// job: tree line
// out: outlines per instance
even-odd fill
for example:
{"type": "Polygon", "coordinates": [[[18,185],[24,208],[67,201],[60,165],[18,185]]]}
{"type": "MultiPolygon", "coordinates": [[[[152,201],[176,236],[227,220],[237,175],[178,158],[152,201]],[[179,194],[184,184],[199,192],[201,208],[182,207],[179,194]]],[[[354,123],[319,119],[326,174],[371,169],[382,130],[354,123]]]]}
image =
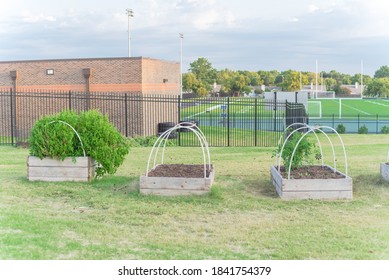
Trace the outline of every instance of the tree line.
{"type": "Polygon", "coordinates": [[[240,96],[249,92],[261,93],[276,88],[282,91],[299,91],[305,85],[316,85],[316,78],[318,85],[325,85],[327,91],[334,91],[336,95],[342,96],[350,94],[350,90],[343,85],[354,85],[362,82],[364,86],[363,96],[375,97],[389,97],[389,66],[382,66],[375,72],[374,76],[363,75],[361,82],[361,74],[352,75],[340,73],[334,70],[328,72],[322,71],[318,74],[311,72],[303,72],[292,70],[288,70],[280,72],[276,70],[266,71],[261,70],[257,71],[250,71],[242,70],[234,71],[229,69],[217,70],[212,65],[206,58],[201,57],[191,63],[188,72],[182,75],[182,81],[183,91],[194,93],[199,96],[205,96],[218,94],[224,96],[240,96]],[[216,88],[217,84],[221,88],[216,88]]]}

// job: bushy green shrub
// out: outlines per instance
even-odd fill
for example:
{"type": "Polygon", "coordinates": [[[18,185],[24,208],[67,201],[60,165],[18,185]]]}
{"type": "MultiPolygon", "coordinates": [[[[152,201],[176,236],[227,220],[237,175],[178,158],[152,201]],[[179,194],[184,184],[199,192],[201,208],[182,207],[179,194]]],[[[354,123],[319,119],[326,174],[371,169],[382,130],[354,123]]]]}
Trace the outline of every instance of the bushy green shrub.
{"type": "MultiPolygon", "coordinates": [[[[288,169],[291,163],[291,169],[294,169],[298,167],[303,165],[305,162],[309,162],[310,158],[310,155],[315,154],[315,159],[317,160],[321,159],[321,155],[319,150],[317,149],[315,144],[310,142],[307,136],[302,139],[296,149],[292,162],[291,161],[292,155],[295,148],[298,142],[303,135],[304,134],[296,132],[289,138],[285,145],[281,156],[283,160],[283,163],[286,169],[288,169]]],[[[275,153],[280,154],[283,143],[276,148],[275,153]]]]}
{"type": "Polygon", "coordinates": [[[56,115],[46,116],[36,122],[35,123],[31,131],[29,142],[30,150],[30,154],[40,158],[49,157],[62,160],[66,157],[74,157],[83,155],[79,140],[70,126],[58,121],[63,121],[74,127],[76,126],[78,119],[78,115],[73,112],[66,111],[56,115]]]}
{"type": "Polygon", "coordinates": [[[72,157],[83,156],[83,151],[81,143],[74,131],[68,126],[61,122],[66,122],[75,129],[81,138],[86,155],[91,157],[99,163],[96,172],[96,176],[99,177],[107,173],[114,174],[119,166],[121,165],[129,151],[129,142],[117,130],[109,121],[107,117],[96,111],[84,111],[79,114],[70,111],[62,112],[53,116],[47,116],[37,121],[32,130],[30,140],[30,154],[39,158],[48,157],[55,158],[63,160],[66,157],[72,157]]]}
{"type": "Polygon", "coordinates": [[[358,132],[360,134],[368,134],[368,127],[367,129],[366,125],[361,125],[363,126],[359,127],[358,132]]]}
{"type": "Polygon", "coordinates": [[[384,125],[381,129],[381,133],[384,134],[389,134],[389,127],[385,125],[385,127],[384,125]]]}
{"type": "Polygon", "coordinates": [[[336,131],[340,134],[342,134],[346,133],[346,127],[342,124],[338,124],[337,129],[336,127],[336,131]]]}
{"type": "MultiPolygon", "coordinates": [[[[154,145],[158,138],[157,136],[135,136],[133,137],[128,139],[130,147],[151,147],[154,145]]],[[[176,142],[173,140],[168,140],[167,139],[166,146],[176,146],[176,142]]]]}

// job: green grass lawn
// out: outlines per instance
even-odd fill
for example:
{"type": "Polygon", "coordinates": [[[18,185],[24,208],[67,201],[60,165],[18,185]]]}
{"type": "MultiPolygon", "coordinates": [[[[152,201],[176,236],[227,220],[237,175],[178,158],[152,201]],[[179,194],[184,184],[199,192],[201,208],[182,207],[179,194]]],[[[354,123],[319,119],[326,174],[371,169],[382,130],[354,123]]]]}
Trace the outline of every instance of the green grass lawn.
{"type": "MultiPolygon", "coordinates": [[[[201,99],[185,100],[183,101],[184,105],[180,111],[181,115],[181,120],[191,120],[196,119],[201,121],[201,119],[220,119],[222,114],[227,114],[228,112],[230,118],[245,119],[252,119],[255,115],[259,118],[272,118],[274,113],[273,108],[274,106],[272,102],[257,98],[244,98],[214,99],[201,99]]],[[[277,110],[285,110],[284,106],[281,101],[277,110]]]]}
{"type": "Polygon", "coordinates": [[[328,117],[333,115],[338,118],[340,109],[340,101],[341,103],[341,114],[343,118],[347,117],[351,117],[355,118],[358,114],[364,118],[374,118],[378,115],[388,117],[389,115],[389,100],[383,99],[342,99],[341,101],[338,99],[317,99],[308,101],[308,112],[310,116],[317,117],[319,116],[319,105],[316,103],[321,102],[322,117],[326,116],[328,117]]]}
{"type": "MultiPolygon", "coordinates": [[[[282,201],[276,194],[270,181],[269,167],[276,161],[272,156],[273,148],[211,148],[212,163],[215,167],[215,181],[210,194],[198,197],[171,197],[143,196],[139,194],[139,175],[145,172],[147,160],[151,148],[134,148],[116,174],[90,183],[64,183],[30,182],[26,180],[26,158],[29,150],[0,146],[0,259],[227,259],[389,259],[389,184],[382,181],[379,174],[379,163],[385,161],[389,145],[389,135],[343,135],[348,155],[349,175],[353,178],[354,198],[349,201],[330,201],[310,200],[282,201]]],[[[202,157],[200,148],[168,147],[165,156],[166,162],[200,162],[202,157]]]]}

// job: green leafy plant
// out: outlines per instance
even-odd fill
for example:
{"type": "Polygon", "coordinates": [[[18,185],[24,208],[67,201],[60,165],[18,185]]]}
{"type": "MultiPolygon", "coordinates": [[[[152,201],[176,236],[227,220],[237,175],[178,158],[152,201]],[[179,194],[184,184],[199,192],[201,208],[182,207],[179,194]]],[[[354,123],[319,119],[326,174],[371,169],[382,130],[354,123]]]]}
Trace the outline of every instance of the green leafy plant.
{"type": "MultiPolygon", "coordinates": [[[[291,136],[285,144],[284,148],[281,155],[285,168],[289,168],[291,164],[291,169],[295,169],[300,166],[301,166],[305,163],[310,163],[310,155],[314,154],[314,158],[317,160],[321,160],[321,154],[314,143],[311,143],[307,137],[301,138],[304,134],[296,132],[291,136]],[[296,146],[300,139],[302,139],[297,147],[294,155],[292,160],[293,152],[296,146]]],[[[273,154],[273,156],[276,154],[280,154],[283,143],[281,143],[276,149],[273,154]]]]}
{"type": "Polygon", "coordinates": [[[340,134],[342,134],[346,133],[346,127],[342,124],[338,124],[337,129],[336,127],[336,131],[340,134]]]}
{"type": "Polygon", "coordinates": [[[73,112],[66,111],[56,115],[50,116],[46,116],[36,122],[35,123],[31,131],[29,142],[31,155],[41,158],[48,157],[63,160],[67,157],[83,156],[80,141],[72,129],[77,123],[78,119],[78,115],[73,112]],[[69,126],[62,122],[66,122],[69,126]]]}
{"type": "Polygon", "coordinates": [[[121,165],[129,151],[129,142],[117,130],[109,121],[107,117],[96,111],[92,110],[83,112],[79,114],[69,111],[62,112],[53,116],[47,116],[37,121],[32,130],[30,140],[30,154],[39,158],[48,157],[55,158],[63,160],[66,157],[72,157],[83,156],[83,149],[85,150],[86,156],[90,156],[97,161],[96,176],[100,177],[107,173],[114,174],[119,166],[121,165]],[[80,137],[81,141],[76,134],[71,127],[75,129],[80,137]]]}
{"type": "MultiPolygon", "coordinates": [[[[154,145],[158,138],[157,136],[135,136],[133,137],[128,139],[130,147],[151,147],[154,145]]],[[[173,140],[168,140],[166,143],[167,146],[176,146],[176,142],[173,140]]]]}
{"type": "Polygon", "coordinates": [[[389,134],[389,127],[385,125],[385,127],[384,125],[381,129],[381,133],[384,134],[389,134]]]}
{"type": "Polygon", "coordinates": [[[366,125],[361,125],[363,126],[359,127],[358,132],[360,134],[368,134],[368,127],[367,129],[366,125]]]}

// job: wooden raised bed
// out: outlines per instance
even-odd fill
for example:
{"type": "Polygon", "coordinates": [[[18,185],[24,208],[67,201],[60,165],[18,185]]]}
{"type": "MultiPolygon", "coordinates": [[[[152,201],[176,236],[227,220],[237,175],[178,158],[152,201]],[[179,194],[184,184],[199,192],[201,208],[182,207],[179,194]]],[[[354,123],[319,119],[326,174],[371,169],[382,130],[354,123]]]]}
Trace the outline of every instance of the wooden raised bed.
{"type": "MultiPolygon", "coordinates": [[[[285,128],[284,133],[279,140],[279,144],[280,150],[277,154],[277,164],[270,167],[271,180],[279,196],[283,199],[352,199],[353,194],[352,183],[352,178],[348,176],[348,168],[346,150],[342,139],[337,131],[331,127],[327,126],[310,126],[304,123],[294,123],[285,128]],[[308,134],[312,134],[312,139],[316,140],[320,152],[314,156],[316,160],[322,160],[320,165],[295,166],[292,173],[292,163],[297,150],[300,144],[308,134]],[[345,173],[341,173],[336,167],[337,159],[333,142],[325,130],[333,133],[337,136],[343,152],[345,173]],[[324,163],[323,151],[321,142],[323,139],[328,141],[329,146],[332,151],[333,167],[324,163]],[[281,166],[281,160],[285,148],[288,143],[293,145],[290,157],[287,161],[287,168],[281,166]],[[294,133],[302,133],[296,142],[289,142],[296,134],[294,133]],[[322,140],[318,137],[318,133],[324,136],[322,140]]],[[[309,147],[303,145],[306,153],[310,152],[309,147]]]]}
{"type": "Polygon", "coordinates": [[[53,182],[64,181],[72,181],[85,182],[90,181],[94,178],[95,174],[96,162],[89,157],[75,157],[75,161],[73,157],[67,157],[63,161],[50,158],[45,158],[41,159],[37,157],[33,156],[29,156],[27,160],[27,176],[28,180],[33,181],[49,181],[53,182]]]}
{"type": "Polygon", "coordinates": [[[178,195],[202,195],[208,193],[214,180],[214,169],[210,162],[210,155],[207,142],[204,135],[195,123],[182,122],[162,133],[154,144],[150,153],[145,174],[140,176],[140,194],[152,194],[169,196],[178,195]],[[193,132],[199,140],[203,155],[203,164],[163,164],[167,138],[168,140],[170,135],[183,129],[193,132]],[[158,151],[162,150],[161,162],[157,165],[158,151]]]}
{"type": "Polygon", "coordinates": [[[389,162],[385,162],[380,164],[380,172],[382,179],[389,182],[389,162]]]}
{"type": "MultiPolygon", "coordinates": [[[[193,194],[198,195],[202,195],[208,193],[214,180],[214,170],[212,165],[211,168],[207,173],[207,177],[186,177],[154,176],[150,176],[150,173],[148,176],[142,175],[140,178],[140,193],[145,194],[153,194],[170,196],[171,195],[189,195],[193,194]]],[[[161,165],[158,165],[154,168],[156,169],[161,165]]],[[[178,169],[177,174],[181,172],[178,169]]],[[[199,167],[203,167],[203,165],[199,165],[199,167]]],[[[179,168],[177,164],[177,169],[179,168]]]]}
{"type": "MultiPolygon", "coordinates": [[[[271,166],[270,173],[271,171],[271,180],[279,196],[283,199],[352,199],[353,194],[352,187],[352,179],[339,171],[335,171],[340,175],[339,178],[306,179],[295,179],[291,178],[289,179],[283,178],[278,170],[275,166],[271,166]]],[[[324,166],[335,172],[333,168],[325,164],[324,166]]]]}

